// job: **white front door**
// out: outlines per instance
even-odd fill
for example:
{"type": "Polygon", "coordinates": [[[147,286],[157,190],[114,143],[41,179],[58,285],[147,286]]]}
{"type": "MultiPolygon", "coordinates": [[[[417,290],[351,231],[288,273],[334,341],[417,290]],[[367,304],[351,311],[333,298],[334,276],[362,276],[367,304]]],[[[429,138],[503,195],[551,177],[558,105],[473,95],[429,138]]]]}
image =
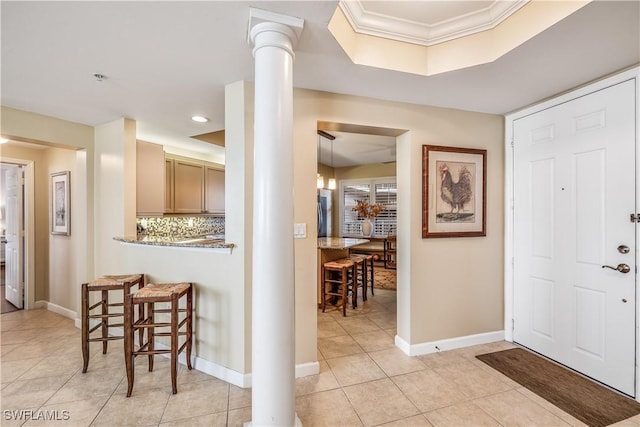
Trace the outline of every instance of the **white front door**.
{"type": "Polygon", "coordinates": [[[514,121],[514,341],[519,343],[631,396],[635,396],[635,350],[636,264],[635,223],[629,219],[635,211],[635,81],[626,81],[514,121]]]}
{"type": "Polygon", "coordinates": [[[23,308],[23,288],[24,282],[22,268],[23,264],[22,261],[23,255],[22,250],[23,244],[22,237],[23,224],[22,211],[23,190],[22,167],[15,165],[11,165],[6,168],[5,176],[6,194],[6,257],[5,261],[6,275],[5,298],[18,308],[23,308]]]}

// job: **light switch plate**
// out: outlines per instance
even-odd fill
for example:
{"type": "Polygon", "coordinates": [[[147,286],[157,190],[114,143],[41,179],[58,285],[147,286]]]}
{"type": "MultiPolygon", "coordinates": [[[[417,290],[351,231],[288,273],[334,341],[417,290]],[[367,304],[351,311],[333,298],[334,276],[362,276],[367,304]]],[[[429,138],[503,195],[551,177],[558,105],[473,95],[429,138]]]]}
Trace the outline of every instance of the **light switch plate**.
{"type": "Polygon", "coordinates": [[[294,238],[299,238],[297,239],[305,238],[307,237],[306,228],[307,230],[306,223],[295,223],[294,226],[294,238]]]}

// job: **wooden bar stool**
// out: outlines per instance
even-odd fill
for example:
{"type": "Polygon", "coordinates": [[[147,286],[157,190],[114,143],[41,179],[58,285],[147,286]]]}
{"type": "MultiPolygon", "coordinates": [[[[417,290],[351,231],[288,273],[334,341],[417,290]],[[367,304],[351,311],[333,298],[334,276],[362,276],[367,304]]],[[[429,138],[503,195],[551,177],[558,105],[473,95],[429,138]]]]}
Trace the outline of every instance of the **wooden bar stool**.
{"type": "Polygon", "coordinates": [[[337,259],[339,260],[330,261],[323,264],[321,272],[321,286],[322,300],[321,302],[322,312],[325,312],[327,298],[338,297],[341,301],[343,316],[346,316],[346,309],[348,293],[351,286],[357,293],[357,288],[353,286],[355,278],[355,263],[349,259],[337,259]]]}
{"type": "Polygon", "coordinates": [[[367,291],[369,284],[371,288],[371,294],[374,295],[374,256],[370,254],[352,254],[349,258],[357,257],[362,258],[362,262],[361,269],[362,267],[363,287],[363,301],[368,299],[367,295],[368,293],[367,291]]]}
{"type": "MultiPolygon", "coordinates": [[[[108,341],[114,340],[123,339],[124,335],[116,336],[109,336],[109,328],[118,327],[123,327],[125,323],[109,323],[111,318],[124,316],[123,311],[115,312],[110,309],[113,307],[120,307],[124,306],[124,302],[116,303],[109,303],[109,291],[117,291],[122,293],[123,297],[131,292],[131,288],[137,286],[141,290],[144,286],[144,274],[134,274],[130,275],[108,275],[102,276],[90,282],[83,283],[81,286],[81,323],[83,366],[82,372],[86,373],[88,367],[89,359],[90,342],[102,341],[103,354],[107,353],[108,341]],[[90,292],[101,292],[101,299],[96,303],[90,306],[90,292]],[[90,334],[99,328],[101,329],[101,337],[90,338],[90,334]],[[99,323],[92,327],[90,325],[91,319],[99,319],[99,323]],[[92,310],[98,308],[102,309],[96,314],[92,314],[92,310]]],[[[142,336],[140,336],[140,343],[142,343],[142,336]]],[[[141,316],[142,311],[138,312],[141,316]]]]}
{"type": "Polygon", "coordinates": [[[134,381],[134,360],[137,355],[148,355],[149,371],[153,371],[153,357],[157,354],[171,354],[171,371],[172,393],[177,394],[177,368],[178,356],[186,347],[186,361],[188,369],[191,370],[192,330],[193,284],[186,283],[149,284],[135,292],[125,296],[124,318],[125,328],[125,361],[128,384],[127,397],[131,397],[134,381]],[[134,334],[136,330],[144,330],[147,330],[147,341],[140,346],[138,350],[134,350],[134,334]],[[164,336],[170,337],[170,349],[155,349],[154,338],[164,336]],[[146,314],[134,321],[134,308],[137,304],[140,308],[146,306],[146,314]],[[156,321],[155,315],[159,313],[166,313],[170,314],[169,322],[156,321]],[[156,308],[155,303],[169,303],[169,308],[156,308]],[[186,297],[185,308],[179,308],[180,299],[186,297]],[[156,332],[156,328],[169,328],[170,332],[156,332]],[[179,346],[179,336],[185,337],[183,344],[179,346]],[[181,321],[178,313],[186,313],[181,321]],[[179,330],[184,326],[184,332],[179,330]]]}
{"type": "Polygon", "coordinates": [[[354,284],[356,289],[353,293],[353,301],[352,305],[357,308],[357,288],[362,288],[363,294],[363,301],[367,301],[367,277],[366,272],[367,265],[366,265],[364,256],[357,254],[353,254],[349,256],[350,260],[354,262],[355,266],[355,282],[354,284]]]}

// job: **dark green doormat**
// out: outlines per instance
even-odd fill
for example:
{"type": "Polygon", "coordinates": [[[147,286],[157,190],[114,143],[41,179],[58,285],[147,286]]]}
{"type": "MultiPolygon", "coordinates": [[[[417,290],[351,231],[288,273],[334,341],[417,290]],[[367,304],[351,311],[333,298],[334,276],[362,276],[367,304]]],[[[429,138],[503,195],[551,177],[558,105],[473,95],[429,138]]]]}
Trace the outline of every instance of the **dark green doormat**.
{"type": "Polygon", "coordinates": [[[475,356],[480,360],[586,424],[593,427],[606,426],[634,416],[640,413],[640,403],[623,396],[546,359],[521,348],[516,348],[507,350],[475,356]]]}

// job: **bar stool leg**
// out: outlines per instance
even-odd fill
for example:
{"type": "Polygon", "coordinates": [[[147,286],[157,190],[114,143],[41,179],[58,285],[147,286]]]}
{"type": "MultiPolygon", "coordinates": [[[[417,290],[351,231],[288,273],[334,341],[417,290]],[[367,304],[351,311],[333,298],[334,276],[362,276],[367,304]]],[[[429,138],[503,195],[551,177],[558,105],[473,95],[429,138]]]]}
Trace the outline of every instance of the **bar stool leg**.
{"type": "Polygon", "coordinates": [[[357,280],[358,282],[357,275],[357,265],[358,264],[354,263],[352,269],[352,306],[353,308],[357,308],[357,291],[358,285],[357,280]]]}
{"type": "Polygon", "coordinates": [[[178,325],[179,321],[178,314],[178,294],[173,294],[171,298],[171,371],[172,393],[177,394],[177,369],[178,347],[178,325]]]}
{"type": "Polygon", "coordinates": [[[191,360],[192,346],[192,321],[193,295],[192,290],[193,286],[192,283],[187,292],[187,318],[186,325],[187,329],[186,334],[186,338],[187,342],[186,347],[186,361],[188,369],[192,370],[191,360]]]}
{"type": "Polygon", "coordinates": [[[83,282],[81,289],[81,295],[82,301],[81,314],[82,344],[83,366],[82,373],[86,373],[88,368],[89,358],[89,328],[88,309],[89,305],[88,296],[88,284],[83,282]]]}
{"type": "Polygon", "coordinates": [[[343,266],[342,271],[341,281],[342,289],[342,299],[343,317],[346,317],[346,309],[348,294],[348,279],[347,281],[348,268],[343,266]]]}
{"type": "MultiPolygon", "coordinates": [[[[101,306],[102,312],[101,327],[102,339],[106,338],[108,335],[108,316],[107,318],[108,312],[108,291],[104,290],[101,291],[102,297],[102,302],[101,306]]],[[[107,344],[108,346],[107,340],[103,340],[102,343],[103,350],[103,354],[107,354],[107,344]]]]}
{"type": "Polygon", "coordinates": [[[133,314],[133,304],[131,295],[127,294],[124,297],[125,300],[124,305],[124,332],[125,362],[128,386],[127,389],[127,397],[130,397],[132,392],[134,381],[134,364],[133,345],[134,337],[133,314]]]}
{"type": "Polygon", "coordinates": [[[321,299],[322,297],[321,304],[322,312],[324,313],[325,312],[326,304],[326,285],[325,281],[326,275],[324,266],[321,266],[321,299]]]}
{"type": "MultiPolygon", "coordinates": [[[[155,336],[155,327],[150,327],[146,328],[148,332],[147,331],[148,341],[148,348],[151,353],[148,356],[148,368],[149,372],[153,371],[154,361],[154,355],[153,355],[155,336]]],[[[147,319],[149,319],[150,324],[155,324],[155,318],[154,303],[148,303],[147,305],[148,315],[147,319]]]]}

